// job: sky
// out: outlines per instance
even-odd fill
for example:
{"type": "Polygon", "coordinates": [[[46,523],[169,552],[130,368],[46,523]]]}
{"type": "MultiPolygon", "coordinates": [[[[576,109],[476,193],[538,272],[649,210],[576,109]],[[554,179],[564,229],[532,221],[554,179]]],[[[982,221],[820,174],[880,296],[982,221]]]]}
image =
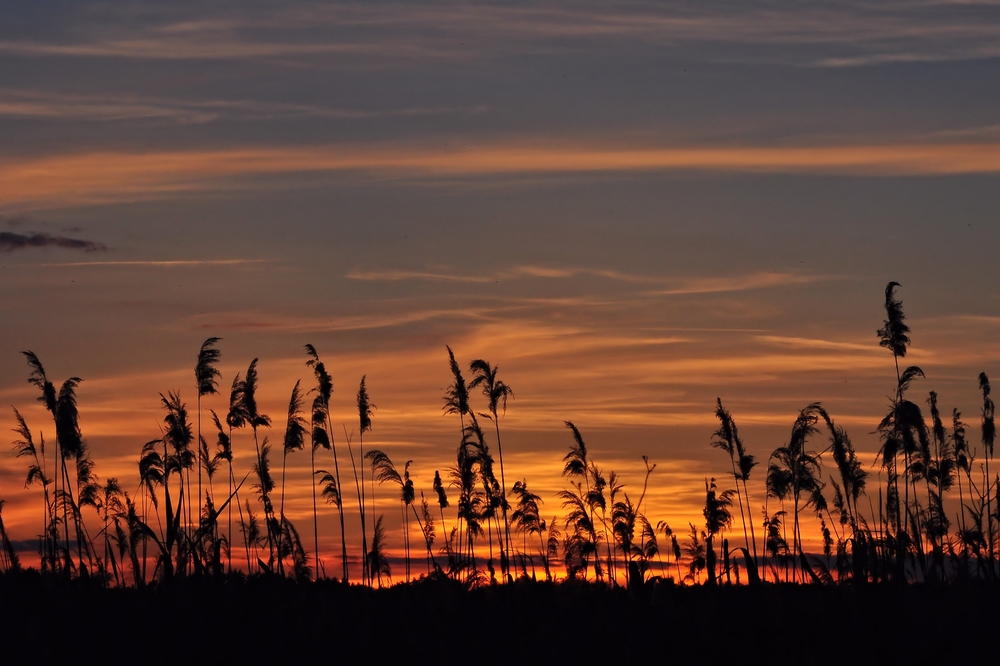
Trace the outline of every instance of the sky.
{"type": "MultiPolygon", "coordinates": [[[[116,476],[133,489],[140,445],[160,435],[160,394],[174,389],[194,405],[193,365],[203,339],[221,336],[223,387],[259,357],[262,408],[276,420],[272,438],[280,440],[289,393],[298,378],[312,388],[303,345],[314,344],[335,379],[334,423],[358,437],[354,394],[363,375],[377,410],[365,443],[411,465],[417,488],[429,493],[433,471],[453,465],[458,423],[442,413],[442,396],[451,381],[445,344],[463,364],[484,357],[516,394],[501,422],[507,480],[523,479],[544,498],[543,515],[560,514],[561,460],[573,440],[563,421],[578,425],[600,467],[621,474],[632,497],[641,491],[644,454],[655,464],[646,513],[676,527],[701,520],[705,478],[728,484],[726,454],[710,447],[717,396],[731,410],[751,452],[762,461],[785,441],[799,408],[820,400],[871,463],[880,444],[873,433],[895,387],[892,357],[877,345],[886,282],[897,281],[914,342],[907,359],[927,372],[913,389],[978,419],[978,372],[1000,373],[1000,270],[1000,2],[861,2],[211,3],[6,2],[0,27],[0,402],[14,406],[49,440],[52,424],[28,383],[22,350],[35,351],[54,380],[78,375],[81,424],[102,478],[116,476]]],[[[36,488],[23,489],[25,462],[0,453],[0,493],[11,538],[30,541],[37,533],[36,488]]],[[[289,516],[309,519],[308,454],[289,456],[289,516]]],[[[236,438],[237,460],[249,465],[250,439],[236,438]]],[[[399,520],[394,497],[383,490],[386,521],[399,520]]],[[[335,513],[324,515],[324,543],[333,544],[335,513]]],[[[225,411],[226,397],[208,396],[204,407],[225,411]]],[[[0,413],[0,431],[15,427],[10,409],[0,413]]]]}

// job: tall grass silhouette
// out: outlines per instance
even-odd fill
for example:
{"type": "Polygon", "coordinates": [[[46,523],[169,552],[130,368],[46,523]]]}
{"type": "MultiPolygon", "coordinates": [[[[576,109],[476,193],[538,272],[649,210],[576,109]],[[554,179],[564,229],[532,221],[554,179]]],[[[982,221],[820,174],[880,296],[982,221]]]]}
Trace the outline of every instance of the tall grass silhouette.
{"type": "MultiPolygon", "coordinates": [[[[995,410],[988,374],[978,375],[980,428],[972,435],[957,406],[948,416],[936,391],[914,398],[914,388],[927,381],[922,368],[902,365],[912,341],[895,281],[884,292],[885,318],[875,337],[892,355],[893,388],[884,417],[874,427],[880,441],[872,475],[847,432],[818,400],[805,405],[794,418],[787,440],[768,454],[763,474],[754,473],[761,461],[742,437],[733,414],[718,397],[713,409],[718,428],[705,436],[708,445],[725,453],[729,461],[705,476],[703,516],[689,522],[686,539],[651,513],[646,492],[662,483],[648,457],[639,493],[632,493],[616,470],[603,470],[576,424],[568,420],[561,474],[564,486],[549,499],[529,489],[529,481],[512,469],[514,482],[508,489],[500,424],[514,391],[498,377],[498,367],[480,358],[469,362],[469,383],[451,346],[446,346],[444,414],[459,418],[453,464],[421,489],[412,459],[397,467],[386,450],[364,446],[375,411],[364,375],[356,391],[357,432],[343,432],[355,481],[360,540],[349,540],[338,451],[331,413],[333,377],[314,346],[304,345],[313,386],[293,385],[281,440],[281,474],[276,483],[272,469],[271,420],[258,405],[258,359],[232,378],[225,415],[210,409],[210,437],[203,432],[202,398],[218,393],[221,338],[209,337],[200,347],[195,368],[196,412],[192,415],[178,390],[160,393],[163,422],[159,434],[139,446],[136,478],[100,478],[80,426],[79,377],[70,377],[56,387],[36,354],[26,350],[27,378],[51,418],[55,437],[48,443],[14,407],[13,455],[27,464],[23,479],[38,521],[38,573],[60,580],[85,579],[107,587],[166,585],[178,578],[273,577],[303,581],[331,578],[375,587],[422,577],[453,580],[468,587],[508,584],[524,579],[585,581],[637,590],[658,585],[825,584],[994,580],[998,577],[997,480],[990,470],[996,437],[995,410]],[[308,443],[313,553],[286,512],[300,511],[288,460],[308,443]],[[335,509],[340,533],[339,566],[327,567],[321,553],[320,516],[335,509]],[[399,503],[399,533],[389,527],[376,502],[376,486],[391,487],[399,503]],[[542,518],[547,499],[561,507],[561,514],[542,518]],[[393,580],[394,549],[402,549],[402,563],[393,580]],[[351,563],[361,568],[360,579],[351,579],[351,563]]],[[[26,568],[22,542],[12,540],[0,516],[0,568],[11,573],[26,568]]]]}

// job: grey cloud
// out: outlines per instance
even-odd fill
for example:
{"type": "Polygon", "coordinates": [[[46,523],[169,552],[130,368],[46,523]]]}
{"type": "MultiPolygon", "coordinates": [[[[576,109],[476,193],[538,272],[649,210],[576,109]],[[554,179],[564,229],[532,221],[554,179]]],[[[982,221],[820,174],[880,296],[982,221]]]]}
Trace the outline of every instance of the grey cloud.
{"type": "Polygon", "coordinates": [[[55,247],[79,250],[90,252],[107,250],[106,245],[94,241],[57,236],[53,236],[45,233],[34,233],[29,235],[10,232],[0,232],[0,252],[6,252],[41,247],[55,247]]]}
{"type": "Polygon", "coordinates": [[[39,549],[39,544],[37,539],[24,539],[20,540],[11,538],[10,543],[16,553],[36,553],[39,549]]]}
{"type": "Polygon", "coordinates": [[[613,44],[676,48],[679,43],[710,46],[699,54],[704,58],[775,59],[790,64],[810,63],[823,67],[878,65],[898,62],[996,58],[993,45],[1000,34],[999,7],[993,3],[925,2],[916,12],[912,2],[824,2],[792,7],[770,2],[688,4],[580,2],[569,8],[560,3],[539,2],[529,8],[500,5],[346,2],[326,5],[295,3],[279,15],[244,4],[221,15],[205,17],[203,5],[175,7],[168,15],[157,13],[110,26],[104,20],[97,29],[84,19],[73,42],[53,42],[50,35],[0,40],[0,52],[28,56],[100,57],[151,59],[217,59],[280,58],[326,65],[365,62],[409,66],[411,58],[455,58],[584,48],[613,44]],[[718,53],[721,46],[738,47],[734,53],[718,53]],[[790,46],[808,53],[786,53],[790,46]]]}
{"type": "Polygon", "coordinates": [[[30,224],[32,221],[28,218],[24,216],[6,216],[0,215],[0,223],[8,227],[21,227],[30,224]]]}

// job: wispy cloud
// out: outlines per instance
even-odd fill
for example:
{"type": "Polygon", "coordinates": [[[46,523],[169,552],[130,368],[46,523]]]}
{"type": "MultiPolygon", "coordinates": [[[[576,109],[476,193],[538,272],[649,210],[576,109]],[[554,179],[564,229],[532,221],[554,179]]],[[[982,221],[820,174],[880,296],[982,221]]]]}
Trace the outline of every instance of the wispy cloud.
{"type": "Polygon", "coordinates": [[[19,90],[0,90],[0,116],[54,120],[112,121],[126,119],[165,119],[181,123],[202,123],[215,119],[219,114],[174,104],[163,104],[122,97],[106,97],[44,93],[19,90]]]}
{"type": "Polygon", "coordinates": [[[698,278],[678,281],[675,286],[649,293],[659,295],[686,295],[735,292],[781,287],[841,279],[839,276],[773,272],[760,272],[741,276],[698,278]]]}
{"type": "Polygon", "coordinates": [[[331,316],[327,317],[284,317],[258,312],[226,312],[198,317],[197,326],[207,330],[242,330],[301,333],[322,333],[369,330],[395,327],[438,319],[478,320],[482,318],[487,309],[481,308],[427,308],[381,313],[331,316]]]}
{"type": "Polygon", "coordinates": [[[655,285],[662,288],[644,291],[644,295],[659,296],[720,293],[780,287],[840,279],[838,276],[772,272],[765,272],[729,277],[679,278],[637,275],[610,270],[570,267],[517,266],[487,274],[465,274],[443,271],[398,270],[366,271],[353,271],[346,274],[347,279],[367,281],[434,281],[479,284],[524,278],[565,279],[583,276],[600,278],[641,285],[655,285]]]}
{"type": "Polygon", "coordinates": [[[555,173],[580,174],[663,172],[730,172],[896,176],[950,175],[1000,172],[1000,145],[994,143],[773,147],[683,147],[643,148],[531,143],[444,148],[337,145],[311,148],[293,147],[252,148],[139,153],[103,152],[0,161],[0,206],[61,206],[147,199],[187,192],[200,192],[259,185],[251,178],[286,174],[355,172],[388,178],[438,179],[459,176],[483,177],[555,173]]]}
{"type": "Polygon", "coordinates": [[[109,261],[64,262],[37,264],[33,265],[48,267],[104,267],[108,266],[129,267],[149,267],[160,268],[206,266],[227,266],[248,265],[264,263],[273,263],[273,260],[257,259],[220,259],[216,260],[135,260],[109,261]]]}
{"type": "Polygon", "coordinates": [[[368,281],[406,281],[410,280],[470,283],[487,283],[527,277],[557,279],[563,279],[585,275],[636,283],[659,283],[663,280],[659,278],[627,274],[616,271],[586,268],[565,268],[523,265],[483,275],[461,274],[444,270],[436,271],[404,270],[395,269],[376,271],[351,271],[345,275],[349,279],[368,281]]]}
{"type": "Polygon", "coordinates": [[[52,247],[79,250],[87,252],[103,251],[107,249],[105,245],[94,241],[57,236],[53,236],[46,233],[20,234],[12,232],[0,232],[0,252],[9,252],[34,248],[41,248],[52,247]]]}
{"type": "Polygon", "coordinates": [[[950,318],[948,319],[956,320],[1000,326],[1000,316],[965,315],[950,318]]]}
{"type": "Polygon", "coordinates": [[[950,49],[944,52],[924,51],[910,51],[883,53],[871,53],[849,56],[834,56],[815,59],[809,63],[815,67],[837,68],[873,66],[886,64],[943,62],[959,60],[975,60],[992,59],[1000,57],[1000,46],[993,44],[983,44],[972,48],[950,49]]]}
{"type": "Polygon", "coordinates": [[[172,59],[177,60],[232,59],[289,56],[311,56],[319,54],[370,52],[372,47],[338,44],[310,44],[249,42],[232,40],[211,41],[161,38],[111,40],[77,44],[59,44],[4,40],[0,42],[0,53],[28,56],[113,57],[144,59],[172,59]]]}
{"type": "Polygon", "coordinates": [[[77,29],[78,41],[72,44],[22,40],[0,41],[0,51],[21,56],[158,59],[203,59],[291,58],[327,66],[373,65],[408,66],[413,58],[465,58],[506,53],[590,48],[610,44],[667,48],[697,44],[713,46],[694,53],[708,59],[719,56],[720,45],[737,58],[761,58],[761,50],[777,46],[783,52],[769,56],[790,64],[825,67],[861,66],[897,62],[996,57],[999,32],[996,3],[919,2],[880,2],[833,2],[789,5],[749,2],[724,2],[707,4],[634,2],[624,3],[577,2],[571,8],[562,3],[540,2],[521,7],[498,4],[362,3],[350,2],[327,5],[291,4],[284,12],[263,14],[249,8],[224,16],[184,16],[181,9],[154,24],[125,21],[109,30],[105,24],[87,40],[85,30],[77,29]]]}
{"type": "Polygon", "coordinates": [[[259,100],[185,100],[90,94],[86,95],[4,89],[0,93],[0,116],[30,119],[100,121],[135,120],[152,120],[167,121],[179,124],[199,124],[211,122],[224,117],[236,120],[261,120],[306,118],[310,117],[349,120],[418,116],[472,114],[486,112],[489,108],[483,105],[464,107],[411,107],[380,109],[337,108],[319,105],[270,102],[259,100]]]}
{"type": "Polygon", "coordinates": [[[850,351],[867,352],[875,354],[884,354],[883,350],[870,344],[848,342],[798,337],[765,335],[755,337],[759,341],[778,346],[800,349],[812,349],[832,351],[850,351]]]}
{"type": "Polygon", "coordinates": [[[385,270],[381,271],[351,271],[345,275],[349,279],[364,281],[407,281],[411,280],[471,283],[483,283],[495,281],[492,276],[463,275],[441,272],[402,270],[385,270]]]}

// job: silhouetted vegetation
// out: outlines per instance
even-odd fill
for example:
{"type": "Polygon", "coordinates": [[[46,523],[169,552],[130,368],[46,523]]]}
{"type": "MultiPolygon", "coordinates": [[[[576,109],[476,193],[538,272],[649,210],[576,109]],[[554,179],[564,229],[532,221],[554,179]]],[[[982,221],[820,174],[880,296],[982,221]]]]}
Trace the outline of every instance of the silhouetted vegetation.
{"type": "MultiPolygon", "coordinates": [[[[78,580],[85,589],[167,587],[182,579],[212,580],[227,586],[251,578],[349,582],[351,562],[360,568],[362,585],[381,587],[419,577],[472,589],[529,580],[574,584],[589,581],[644,597],[688,585],[722,586],[803,583],[822,586],[987,581],[998,580],[998,482],[990,473],[996,430],[990,380],[984,372],[977,379],[982,398],[978,447],[956,407],[946,427],[934,390],[925,399],[912,397],[923,370],[901,364],[912,342],[895,281],[885,287],[885,319],[876,337],[893,359],[886,373],[894,385],[885,417],[876,425],[880,443],[875,484],[846,432],[819,402],[810,402],[795,416],[787,442],[770,452],[763,467],[741,438],[736,419],[719,398],[714,409],[719,426],[708,442],[730,458],[715,478],[706,479],[703,519],[689,524],[684,542],[667,523],[650,518],[644,497],[657,467],[646,458],[641,494],[630,496],[619,474],[602,470],[577,426],[568,420],[560,511],[548,521],[544,501],[522,477],[507,488],[500,422],[514,393],[491,363],[478,358],[467,365],[473,379],[468,384],[451,348],[446,347],[452,383],[444,396],[444,413],[460,417],[454,466],[434,473],[430,494],[439,508],[435,513],[411,476],[412,459],[397,467],[386,451],[364,447],[376,413],[363,376],[357,391],[357,457],[345,426],[344,432],[357,498],[356,515],[345,505],[330,405],[334,382],[315,347],[306,344],[305,366],[313,373],[313,386],[293,385],[287,407],[278,484],[272,474],[271,419],[259,409],[257,359],[233,379],[226,417],[210,412],[217,442],[211,447],[202,431],[202,397],[218,392],[219,337],[205,339],[195,364],[196,412],[194,423],[178,390],[160,395],[164,421],[159,435],[138,447],[138,482],[132,494],[114,477],[101,483],[80,426],[76,390],[82,380],[71,376],[57,390],[36,353],[25,351],[29,380],[53,420],[55,437],[48,447],[16,408],[14,450],[28,464],[25,485],[38,491],[38,567],[31,585],[78,580]],[[309,441],[313,534],[311,555],[285,510],[287,464],[309,441]],[[376,486],[390,488],[399,501],[403,566],[394,570],[384,518],[376,512],[376,486]],[[336,510],[340,527],[339,565],[328,573],[320,552],[319,513],[336,510]],[[254,456],[242,456],[234,438],[249,427],[254,456]],[[360,526],[359,541],[349,545],[346,523],[356,518],[360,526]],[[482,412],[472,406],[479,389],[482,412]],[[497,447],[498,479],[491,444],[497,447]]],[[[4,525],[0,500],[0,568],[12,575],[24,567],[4,525]]]]}

